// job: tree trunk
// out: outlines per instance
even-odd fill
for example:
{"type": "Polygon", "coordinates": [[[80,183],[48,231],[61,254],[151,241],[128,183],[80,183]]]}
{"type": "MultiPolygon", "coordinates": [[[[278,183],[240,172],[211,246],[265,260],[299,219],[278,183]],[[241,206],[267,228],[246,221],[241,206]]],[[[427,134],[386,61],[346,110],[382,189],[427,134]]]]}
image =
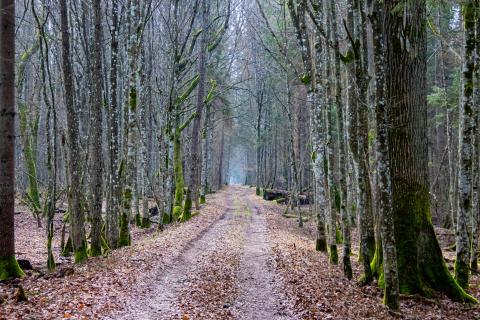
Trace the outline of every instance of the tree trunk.
{"type": "Polygon", "coordinates": [[[126,126],[127,128],[127,151],[125,165],[125,182],[123,194],[123,207],[120,222],[120,228],[119,247],[131,245],[131,240],[129,226],[130,219],[132,215],[132,207],[135,203],[134,198],[135,188],[136,156],[137,128],[137,123],[136,119],[137,115],[137,67],[138,47],[137,43],[141,32],[141,28],[139,22],[139,0],[129,0],[130,6],[126,6],[130,11],[128,13],[129,17],[130,31],[128,47],[128,62],[129,66],[128,87],[128,114],[126,126]]]}
{"type": "MultiPolygon", "coordinates": [[[[477,183],[476,206],[472,215],[474,218],[472,222],[472,243],[470,263],[470,268],[475,271],[478,271],[478,248],[480,225],[480,188],[479,184],[480,166],[480,115],[477,108],[476,117],[476,126],[477,130],[475,138],[476,156],[475,163],[477,175],[475,178],[475,182],[477,183]]],[[[474,89],[474,106],[480,106],[480,22],[476,21],[476,49],[475,72],[474,76],[476,85],[474,89]]],[[[477,21],[480,17],[480,2],[477,1],[477,21]]]]}
{"type": "Polygon", "coordinates": [[[475,0],[471,0],[466,4],[464,4],[462,8],[464,19],[465,45],[463,75],[463,94],[462,105],[460,109],[459,153],[460,158],[459,183],[458,187],[459,197],[459,202],[457,216],[456,243],[455,278],[458,284],[464,289],[468,288],[469,272],[469,264],[470,250],[468,232],[468,225],[473,212],[473,176],[474,151],[473,145],[476,128],[475,127],[475,109],[473,103],[473,92],[474,86],[473,75],[475,67],[475,50],[476,42],[475,33],[476,9],[474,4],[475,0]]]}
{"type": "Polygon", "coordinates": [[[369,157],[368,134],[369,130],[368,117],[368,96],[367,94],[369,79],[366,54],[367,38],[366,15],[364,12],[364,0],[353,0],[353,17],[355,21],[354,27],[358,36],[358,45],[353,49],[355,53],[355,77],[358,93],[356,97],[357,111],[357,117],[356,136],[351,136],[351,139],[358,139],[357,152],[358,175],[359,195],[358,207],[361,259],[364,269],[364,274],[362,282],[369,283],[373,278],[370,263],[374,256],[375,250],[375,239],[373,218],[372,195],[369,172],[369,157]]]}
{"type": "MultiPolygon", "coordinates": [[[[374,7],[372,19],[374,50],[375,70],[375,98],[376,100],[375,111],[377,126],[377,147],[376,145],[379,201],[380,232],[383,264],[383,270],[376,270],[383,279],[384,291],[384,303],[390,308],[394,310],[399,309],[399,286],[398,277],[397,256],[395,243],[394,220],[392,209],[392,195],[390,162],[388,150],[388,125],[387,112],[385,104],[385,74],[384,65],[385,61],[382,28],[382,14],[380,0],[374,0],[374,7]]],[[[379,254],[376,254],[376,259],[380,260],[379,254]]]]}
{"type": "Polygon", "coordinates": [[[201,179],[200,200],[200,204],[205,203],[205,199],[206,195],[209,191],[208,178],[209,174],[209,170],[210,138],[210,132],[211,128],[210,123],[210,109],[209,105],[207,105],[205,113],[203,130],[202,137],[202,166],[201,179]]]}
{"type": "Polygon", "coordinates": [[[71,60],[70,45],[70,38],[67,3],[66,0],[60,0],[60,20],[62,40],[62,65],[65,103],[67,114],[67,137],[69,150],[68,155],[68,170],[70,177],[70,184],[68,194],[73,248],[75,253],[75,262],[80,263],[87,259],[87,247],[84,226],[84,215],[81,202],[82,198],[82,187],[80,167],[80,161],[81,157],[80,152],[79,138],[78,115],[75,109],[73,71],[71,60]]]}
{"type": "Polygon", "coordinates": [[[197,89],[196,104],[196,115],[193,121],[192,133],[190,151],[190,167],[189,184],[188,188],[195,204],[195,209],[199,211],[199,183],[198,178],[199,174],[199,170],[202,166],[202,159],[199,154],[201,121],[203,109],[204,109],[207,59],[207,47],[208,35],[207,31],[208,27],[208,6],[206,0],[202,0],[202,13],[201,17],[202,31],[200,42],[198,61],[198,67],[199,81],[197,89]]]}
{"type": "Polygon", "coordinates": [[[395,123],[395,126],[389,126],[388,141],[392,179],[392,206],[394,221],[394,229],[397,254],[400,292],[408,294],[416,293],[428,295],[430,289],[444,292],[452,299],[462,301],[476,301],[459,286],[450,274],[446,265],[431,222],[428,174],[427,112],[426,92],[426,1],[386,0],[384,5],[385,80],[386,84],[385,98],[388,111],[388,123],[395,123]],[[403,5],[403,10],[397,10],[398,5],[403,5]]]}
{"type": "Polygon", "coordinates": [[[351,247],[350,224],[348,210],[349,206],[348,201],[347,174],[348,170],[348,162],[347,137],[344,112],[345,107],[343,103],[342,96],[343,89],[342,85],[341,68],[340,62],[339,33],[337,22],[337,12],[335,6],[335,1],[330,0],[330,14],[332,18],[333,38],[335,54],[334,66],[336,83],[336,93],[335,97],[338,113],[338,133],[340,148],[339,158],[340,178],[341,203],[340,207],[342,224],[343,248],[343,252],[342,257],[344,274],[348,279],[352,279],[352,270],[350,258],[351,252],[351,247]]]}
{"type": "Polygon", "coordinates": [[[15,151],[15,63],[15,1],[11,0],[0,0],[0,43],[2,44],[0,48],[0,73],[2,77],[0,81],[0,163],[0,221],[3,221],[0,225],[0,280],[5,280],[12,277],[21,277],[24,275],[15,258],[14,210],[15,190],[14,192],[15,178],[15,151]]]}
{"type": "Polygon", "coordinates": [[[92,219],[91,228],[91,245],[90,254],[93,256],[99,256],[102,252],[101,234],[102,226],[103,179],[102,137],[102,121],[103,99],[101,47],[102,35],[102,13],[100,0],[93,0],[94,26],[94,40],[93,49],[94,53],[93,78],[93,97],[94,101],[92,105],[91,120],[91,136],[93,137],[91,147],[91,164],[90,168],[91,172],[90,178],[92,201],[90,207],[92,219]]]}
{"type": "Polygon", "coordinates": [[[119,164],[119,115],[117,97],[118,53],[118,30],[119,26],[118,17],[118,0],[113,0],[112,3],[111,57],[110,76],[110,86],[111,90],[110,94],[109,121],[109,141],[110,163],[110,170],[109,174],[110,182],[109,197],[106,222],[106,232],[108,244],[111,250],[117,248],[119,243],[119,215],[121,194],[119,164]]]}
{"type": "Polygon", "coordinates": [[[184,182],[183,171],[182,156],[181,133],[179,130],[176,130],[174,134],[173,143],[173,165],[175,181],[175,197],[173,211],[173,218],[176,220],[180,219],[182,213],[184,194],[184,182]]]}

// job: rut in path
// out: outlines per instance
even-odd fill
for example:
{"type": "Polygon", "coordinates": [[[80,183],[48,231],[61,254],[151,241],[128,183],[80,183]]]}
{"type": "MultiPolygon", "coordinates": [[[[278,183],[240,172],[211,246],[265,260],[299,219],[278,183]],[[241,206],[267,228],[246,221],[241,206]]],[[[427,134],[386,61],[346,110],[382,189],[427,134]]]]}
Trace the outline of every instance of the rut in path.
{"type": "Polygon", "coordinates": [[[246,203],[251,214],[251,222],[247,230],[244,251],[239,270],[239,280],[240,294],[236,302],[236,306],[238,310],[238,318],[243,319],[290,319],[293,317],[287,315],[286,308],[283,304],[286,300],[281,296],[278,281],[276,281],[273,273],[269,271],[267,264],[270,250],[267,240],[267,229],[265,217],[259,213],[257,208],[250,199],[243,195],[242,199],[246,203]]]}
{"type": "MultiPolygon", "coordinates": [[[[128,307],[128,313],[123,315],[121,319],[179,319],[183,315],[178,303],[182,289],[188,285],[188,275],[201,272],[200,269],[219,262],[208,258],[213,252],[221,250],[228,250],[230,254],[234,254],[240,262],[237,271],[237,295],[231,306],[233,317],[237,319],[294,319],[281,302],[285,301],[280,293],[280,282],[269,269],[267,263],[269,259],[270,250],[268,242],[266,221],[254,204],[255,199],[248,197],[252,190],[242,187],[230,187],[228,191],[224,193],[226,197],[226,206],[223,216],[208,228],[185,250],[172,260],[165,274],[158,275],[157,279],[147,291],[149,298],[139,297],[138,301],[144,301],[141,305],[135,304],[128,307]],[[231,229],[242,230],[238,240],[243,246],[237,251],[222,243],[231,229]]],[[[183,295],[183,299],[192,299],[183,295]]]]}

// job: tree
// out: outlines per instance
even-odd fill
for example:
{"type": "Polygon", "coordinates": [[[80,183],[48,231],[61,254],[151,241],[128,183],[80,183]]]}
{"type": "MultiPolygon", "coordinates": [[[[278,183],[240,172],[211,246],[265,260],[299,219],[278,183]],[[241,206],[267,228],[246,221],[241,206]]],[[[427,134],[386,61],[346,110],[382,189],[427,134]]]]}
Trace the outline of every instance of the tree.
{"type": "Polygon", "coordinates": [[[72,243],[75,254],[75,262],[80,263],[85,261],[88,257],[84,226],[84,215],[82,205],[82,196],[80,164],[79,131],[78,115],[75,109],[74,90],[74,84],[73,79],[74,73],[71,62],[69,20],[68,11],[66,0],[60,0],[60,17],[61,39],[63,80],[64,90],[64,97],[67,114],[67,123],[68,157],[68,173],[70,177],[70,184],[68,190],[69,207],[71,227],[71,234],[72,243]]]}
{"type": "Polygon", "coordinates": [[[462,288],[468,288],[470,245],[468,231],[468,224],[473,213],[473,178],[474,152],[474,147],[473,143],[476,130],[475,123],[476,112],[473,102],[475,59],[476,40],[475,35],[476,13],[475,0],[471,0],[462,6],[464,21],[465,45],[463,73],[463,89],[462,104],[460,110],[460,117],[461,125],[459,133],[459,158],[460,165],[458,187],[459,196],[458,201],[457,223],[455,232],[456,242],[455,279],[462,288]]]}
{"type": "MultiPolygon", "coordinates": [[[[94,257],[102,254],[102,243],[101,239],[102,235],[102,213],[103,191],[103,168],[102,161],[103,157],[102,146],[102,138],[93,139],[91,147],[91,164],[90,168],[91,172],[91,190],[92,202],[90,205],[92,218],[91,245],[90,254],[94,257]]],[[[102,79],[102,51],[101,47],[102,43],[102,13],[100,0],[93,0],[94,26],[93,63],[93,76],[94,100],[92,105],[91,128],[91,135],[94,137],[102,137],[103,84],[102,79]]]]}
{"type": "MultiPolygon", "coordinates": [[[[198,68],[199,82],[197,88],[195,117],[193,120],[190,153],[190,165],[188,193],[186,194],[191,196],[185,201],[191,203],[193,197],[195,205],[195,209],[199,211],[199,169],[201,165],[201,158],[199,154],[200,138],[199,140],[201,120],[204,107],[207,64],[208,62],[207,50],[208,34],[208,5],[206,0],[201,0],[201,28],[200,43],[198,57],[198,68]]],[[[191,205],[185,205],[186,210],[189,210],[191,205]]],[[[202,152],[207,152],[206,150],[202,150],[202,152]]]]}
{"type": "Polygon", "coordinates": [[[14,170],[15,166],[14,148],[15,148],[15,0],[1,0],[0,5],[0,113],[0,220],[2,223],[0,225],[0,280],[4,280],[12,277],[21,277],[24,275],[15,258],[14,206],[15,194],[14,188],[15,176],[14,170]]]}
{"type": "Polygon", "coordinates": [[[106,233],[108,244],[111,250],[117,248],[119,244],[119,215],[121,191],[120,184],[119,161],[119,116],[117,94],[118,83],[117,79],[118,75],[119,56],[118,41],[119,24],[118,17],[118,0],[113,0],[111,12],[112,19],[111,24],[111,40],[110,73],[110,100],[108,116],[109,150],[110,154],[109,175],[109,188],[107,204],[106,233]]]}
{"type": "Polygon", "coordinates": [[[428,171],[426,95],[426,1],[388,0],[384,2],[385,85],[385,101],[388,112],[388,120],[389,128],[387,133],[392,177],[392,206],[394,223],[395,243],[397,255],[400,292],[408,294],[416,293],[428,295],[431,289],[446,293],[451,299],[467,302],[477,301],[463,290],[452,277],[447,268],[431,222],[428,171]]]}
{"type": "MultiPolygon", "coordinates": [[[[388,140],[388,117],[385,102],[385,62],[383,36],[382,24],[383,18],[381,4],[379,0],[374,0],[372,16],[373,37],[375,68],[375,105],[377,140],[376,152],[377,156],[377,163],[379,208],[380,231],[383,265],[384,303],[390,308],[395,310],[399,308],[399,288],[398,277],[397,256],[395,244],[394,221],[392,206],[392,198],[391,175],[388,140]]],[[[381,264],[380,250],[377,250],[376,259],[381,264]]]]}
{"type": "Polygon", "coordinates": [[[340,149],[339,156],[340,180],[341,202],[340,206],[342,223],[343,250],[342,257],[344,274],[348,279],[352,279],[352,269],[350,260],[351,250],[350,224],[348,211],[349,207],[348,201],[347,175],[348,169],[347,160],[348,156],[347,143],[347,137],[345,111],[345,106],[342,100],[342,94],[343,90],[341,72],[339,40],[340,37],[337,22],[337,11],[335,5],[335,1],[330,0],[330,13],[333,32],[333,38],[335,61],[334,65],[336,82],[335,83],[336,90],[335,101],[338,112],[338,136],[340,149]]]}

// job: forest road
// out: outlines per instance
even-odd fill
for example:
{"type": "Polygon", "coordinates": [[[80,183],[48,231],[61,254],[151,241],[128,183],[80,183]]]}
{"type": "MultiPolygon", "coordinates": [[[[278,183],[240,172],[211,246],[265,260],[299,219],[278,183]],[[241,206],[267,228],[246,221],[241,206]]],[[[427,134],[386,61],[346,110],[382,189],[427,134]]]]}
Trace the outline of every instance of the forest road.
{"type": "Polygon", "coordinates": [[[284,303],[281,280],[272,272],[270,248],[268,240],[268,229],[266,219],[258,210],[259,201],[250,188],[231,185],[225,194],[226,198],[224,212],[220,219],[213,223],[193,242],[187,248],[171,261],[166,273],[158,275],[157,281],[150,286],[148,297],[138,297],[138,303],[129,305],[121,319],[272,319],[296,319],[284,303]]]}

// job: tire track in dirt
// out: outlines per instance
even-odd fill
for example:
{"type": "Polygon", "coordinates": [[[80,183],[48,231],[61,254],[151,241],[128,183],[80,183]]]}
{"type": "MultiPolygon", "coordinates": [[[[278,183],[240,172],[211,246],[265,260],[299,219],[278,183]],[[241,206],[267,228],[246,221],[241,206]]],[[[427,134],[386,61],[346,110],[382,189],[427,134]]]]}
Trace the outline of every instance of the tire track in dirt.
{"type": "Polygon", "coordinates": [[[287,305],[287,300],[281,292],[281,279],[273,272],[274,268],[270,265],[272,254],[269,242],[266,219],[258,208],[259,204],[250,189],[246,187],[232,186],[223,193],[225,210],[220,219],[213,223],[204,230],[181,251],[167,262],[163,272],[143,291],[137,302],[132,301],[127,308],[127,313],[114,319],[258,319],[279,320],[295,318],[287,305]]]}
{"type": "Polygon", "coordinates": [[[256,203],[256,199],[252,198],[250,189],[246,188],[242,188],[242,202],[245,203],[245,208],[250,214],[250,222],[247,229],[243,255],[240,262],[238,282],[239,292],[235,306],[237,319],[294,319],[293,313],[291,312],[286,304],[287,300],[281,293],[281,281],[269,265],[271,258],[271,250],[268,237],[268,230],[265,217],[259,211],[256,203]]]}
{"type": "Polygon", "coordinates": [[[234,209],[232,205],[232,194],[226,193],[226,204],[225,211],[221,218],[204,230],[171,261],[167,263],[166,272],[158,276],[157,280],[148,290],[150,293],[148,299],[143,298],[138,301],[149,301],[143,304],[134,303],[127,308],[128,312],[120,317],[120,319],[178,319],[182,317],[184,313],[183,307],[180,305],[180,301],[184,300],[183,292],[189,285],[190,277],[201,272],[205,264],[214,263],[210,258],[217,250],[225,250],[220,247],[222,241],[222,236],[228,236],[233,228],[238,226],[232,222],[234,209]]]}

